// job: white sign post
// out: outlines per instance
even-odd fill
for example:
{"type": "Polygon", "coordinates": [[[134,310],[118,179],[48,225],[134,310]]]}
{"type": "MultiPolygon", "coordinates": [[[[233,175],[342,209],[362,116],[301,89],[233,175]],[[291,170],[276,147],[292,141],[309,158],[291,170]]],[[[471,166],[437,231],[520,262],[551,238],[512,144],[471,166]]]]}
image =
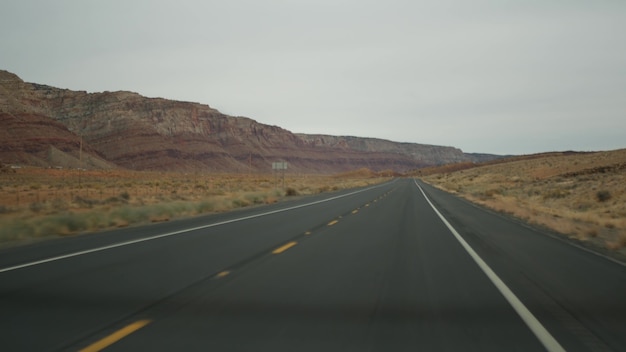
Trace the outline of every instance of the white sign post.
{"type": "Polygon", "coordinates": [[[277,174],[275,173],[279,170],[282,170],[282,185],[284,190],[285,188],[285,171],[287,168],[287,162],[282,161],[280,162],[273,162],[272,165],[272,169],[274,170],[275,178],[276,179],[277,174]]]}

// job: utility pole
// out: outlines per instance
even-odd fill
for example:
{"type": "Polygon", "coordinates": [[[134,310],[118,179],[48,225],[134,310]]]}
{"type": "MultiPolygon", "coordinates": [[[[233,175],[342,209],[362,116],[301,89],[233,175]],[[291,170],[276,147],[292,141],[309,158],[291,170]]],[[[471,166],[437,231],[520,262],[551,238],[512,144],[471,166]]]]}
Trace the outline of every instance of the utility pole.
{"type": "Polygon", "coordinates": [[[82,132],[80,135],[79,154],[79,189],[83,188],[82,187],[82,170],[83,166],[82,159],[82,153],[83,141],[82,132]]]}

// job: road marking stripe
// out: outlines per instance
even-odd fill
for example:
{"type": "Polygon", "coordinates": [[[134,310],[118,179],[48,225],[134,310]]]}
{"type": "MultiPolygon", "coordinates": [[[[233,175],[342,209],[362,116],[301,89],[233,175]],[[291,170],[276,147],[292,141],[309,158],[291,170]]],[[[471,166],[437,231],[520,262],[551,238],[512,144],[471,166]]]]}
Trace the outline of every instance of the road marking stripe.
{"type": "Polygon", "coordinates": [[[211,224],[176,231],[143,238],[118,243],[114,244],[81,251],[40,260],[13,266],[0,269],[0,273],[6,272],[29,267],[65,259],[83,255],[115,248],[172,236],[194,231],[210,228],[232,223],[251,219],[288,211],[331,201],[367,191],[373,189],[381,187],[388,183],[385,183],[345,194],[321,200],[282,209],[279,209],[267,212],[219,222],[211,224]]]}
{"type": "Polygon", "coordinates": [[[334,220],[330,222],[326,225],[328,226],[332,226],[338,223],[340,221],[336,220],[334,220]]]}
{"type": "Polygon", "coordinates": [[[354,214],[358,213],[358,209],[356,209],[352,211],[352,214],[354,214]]]}
{"type": "Polygon", "coordinates": [[[221,272],[216,275],[216,278],[222,278],[230,274],[230,271],[226,270],[221,272]]]}
{"type": "Polygon", "coordinates": [[[296,243],[298,242],[292,241],[278,248],[276,248],[273,252],[272,250],[272,254],[278,254],[282,253],[287,250],[296,245],[298,244],[296,243]]]}
{"type": "Polygon", "coordinates": [[[80,350],[80,352],[95,352],[100,351],[104,349],[125,337],[138,330],[145,326],[151,322],[150,320],[140,320],[129,325],[100,340],[91,345],[90,345],[85,348],[80,350]]]}
{"type": "Polygon", "coordinates": [[[436,208],[416,181],[414,180],[416,185],[432,208],[439,217],[466,251],[492,282],[526,324],[538,339],[549,352],[565,352],[565,350],[520,300],[471,247],[452,226],[442,214],[436,208]]]}
{"type": "Polygon", "coordinates": [[[310,235],[313,233],[311,231],[307,231],[306,233],[305,231],[305,235],[310,235]]]}

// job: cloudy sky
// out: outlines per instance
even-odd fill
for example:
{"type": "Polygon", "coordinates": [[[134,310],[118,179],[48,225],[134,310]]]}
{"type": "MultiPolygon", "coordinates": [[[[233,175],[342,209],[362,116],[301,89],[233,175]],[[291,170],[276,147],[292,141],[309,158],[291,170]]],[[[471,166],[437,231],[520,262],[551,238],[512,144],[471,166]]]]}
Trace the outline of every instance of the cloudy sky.
{"type": "Polygon", "coordinates": [[[556,150],[606,150],[626,147],[626,0],[474,0],[410,1],[326,0],[132,1],[63,1],[4,0],[0,5],[0,68],[13,72],[26,81],[91,92],[127,90],[150,96],[205,103],[229,115],[250,117],[262,123],[280,126],[294,132],[350,135],[458,147],[467,152],[521,154],[556,150]]]}

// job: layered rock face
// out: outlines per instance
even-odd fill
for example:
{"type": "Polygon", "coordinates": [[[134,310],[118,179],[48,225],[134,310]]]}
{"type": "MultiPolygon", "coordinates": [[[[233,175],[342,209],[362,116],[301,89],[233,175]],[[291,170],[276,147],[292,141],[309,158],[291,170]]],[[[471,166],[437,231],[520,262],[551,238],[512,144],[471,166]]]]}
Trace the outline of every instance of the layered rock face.
{"type": "Polygon", "coordinates": [[[2,123],[0,157],[4,163],[52,164],[77,157],[82,137],[82,150],[92,162],[91,167],[120,167],[139,170],[246,172],[251,171],[271,171],[271,162],[281,160],[289,162],[291,169],[297,172],[337,172],[366,167],[375,170],[392,170],[400,172],[424,166],[471,160],[471,157],[454,148],[394,142],[368,138],[323,136],[295,134],[279,127],[262,124],[248,118],[225,115],[207,105],[156,98],[147,98],[131,92],[113,92],[91,93],[56,88],[44,85],[23,82],[19,77],[6,71],[0,71],[0,123],[2,123]],[[51,155],[59,155],[56,150],[72,157],[54,159],[51,155]]]}

